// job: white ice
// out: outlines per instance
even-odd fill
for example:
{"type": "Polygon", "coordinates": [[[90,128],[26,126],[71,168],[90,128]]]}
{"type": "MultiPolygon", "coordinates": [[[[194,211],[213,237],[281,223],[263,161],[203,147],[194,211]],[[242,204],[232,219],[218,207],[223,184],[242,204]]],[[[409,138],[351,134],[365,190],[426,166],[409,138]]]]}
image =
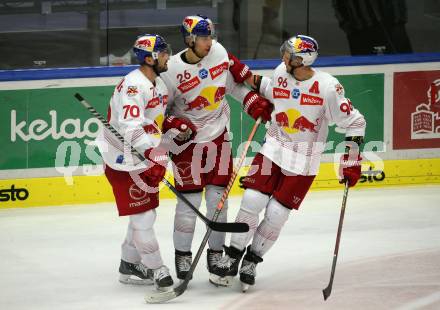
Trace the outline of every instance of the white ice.
{"type": "MultiPolygon", "coordinates": [[[[332,294],[327,301],[323,301],[322,292],[329,279],[343,190],[309,193],[299,212],[293,212],[274,247],[265,255],[264,262],[257,266],[257,284],[242,294],[237,281],[232,288],[217,288],[209,284],[204,253],[187,292],[167,304],[155,305],[144,304],[145,291],[153,290],[151,286],[129,286],[118,283],[118,268],[120,256],[120,245],[124,237],[127,219],[117,217],[113,203],[90,205],[0,210],[0,310],[33,309],[121,309],[125,310],[144,309],[358,309],[440,309],[440,186],[429,186],[352,190],[349,194],[338,261],[332,294]]],[[[164,260],[174,273],[174,251],[172,241],[174,200],[162,201],[155,227],[164,260]]],[[[193,253],[197,251],[205,230],[199,221],[193,246],[193,253]]],[[[239,196],[230,199],[230,221],[234,219],[240,203],[239,196]]]]}

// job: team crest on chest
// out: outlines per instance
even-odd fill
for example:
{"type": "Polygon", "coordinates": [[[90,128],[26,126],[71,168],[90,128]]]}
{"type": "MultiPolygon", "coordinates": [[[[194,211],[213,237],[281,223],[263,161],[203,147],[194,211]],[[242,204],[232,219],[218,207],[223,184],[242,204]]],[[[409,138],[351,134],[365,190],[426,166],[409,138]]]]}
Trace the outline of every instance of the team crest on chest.
{"type": "Polygon", "coordinates": [[[132,97],[137,95],[138,94],[138,90],[137,86],[128,86],[126,92],[127,96],[132,97]]]}

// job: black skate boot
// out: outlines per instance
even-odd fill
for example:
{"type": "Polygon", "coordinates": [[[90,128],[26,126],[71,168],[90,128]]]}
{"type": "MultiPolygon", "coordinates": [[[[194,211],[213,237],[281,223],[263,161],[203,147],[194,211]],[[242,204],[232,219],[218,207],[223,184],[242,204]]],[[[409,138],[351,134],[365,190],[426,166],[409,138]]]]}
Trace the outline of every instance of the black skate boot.
{"type": "Polygon", "coordinates": [[[167,267],[163,265],[163,266],[153,270],[154,276],[154,284],[157,290],[164,291],[168,291],[172,289],[174,283],[167,267]]]}
{"type": "MultiPolygon", "coordinates": [[[[189,250],[189,252],[184,252],[176,250],[175,251],[175,265],[177,277],[180,280],[184,280],[191,266],[192,260],[192,254],[189,250]]],[[[191,278],[189,279],[192,279],[192,275],[191,278]]]]}
{"type": "Polygon", "coordinates": [[[225,252],[225,256],[218,260],[217,263],[212,270],[210,276],[210,282],[215,285],[220,286],[228,286],[232,284],[232,278],[237,275],[238,271],[238,266],[241,259],[245,251],[241,251],[232,246],[228,247],[224,245],[225,252]]]}
{"type": "Polygon", "coordinates": [[[130,263],[125,261],[121,259],[119,270],[120,275],[119,280],[121,283],[128,284],[145,285],[149,285],[153,284],[153,270],[148,268],[141,263],[130,263]]]}
{"type": "Polygon", "coordinates": [[[246,255],[244,256],[242,264],[239,273],[240,271],[240,279],[242,286],[242,291],[245,292],[247,291],[250,285],[254,285],[255,283],[256,271],[256,265],[261,262],[263,261],[263,259],[252,252],[250,248],[252,246],[248,246],[246,255]]]}

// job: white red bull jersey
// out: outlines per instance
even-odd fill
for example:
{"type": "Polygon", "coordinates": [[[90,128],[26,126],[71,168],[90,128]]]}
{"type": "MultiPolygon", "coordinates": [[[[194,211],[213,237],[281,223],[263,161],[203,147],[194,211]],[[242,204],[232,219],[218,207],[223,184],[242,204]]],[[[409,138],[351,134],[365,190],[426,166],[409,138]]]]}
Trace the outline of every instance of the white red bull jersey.
{"type": "Polygon", "coordinates": [[[344,88],[335,77],[327,73],[314,69],[314,75],[306,81],[299,81],[286,71],[285,63],[281,63],[275,70],[272,79],[264,78],[260,88],[260,93],[274,103],[274,111],[272,115],[271,124],[266,134],[265,141],[260,152],[282,168],[292,173],[304,175],[314,175],[318,173],[321,155],[324,150],[328,133],[328,126],[334,124],[346,130],[346,136],[364,136],[366,125],[363,115],[354,107],[349,99],[345,97],[344,88]]]}
{"type": "MultiPolygon", "coordinates": [[[[161,130],[168,99],[168,92],[164,83],[160,77],[155,78],[155,86],[138,68],[124,77],[116,86],[109,104],[108,117],[109,122],[124,138],[124,140],[134,147],[142,154],[148,149],[159,145],[161,138],[161,130]]],[[[115,170],[130,171],[142,168],[144,167],[136,157],[131,155],[128,148],[124,151],[124,146],[108,129],[103,129],[99,134],[96,141],[105,163],[115,170]]]]}
{"type": "Polygon", "coordinates": [[[245,86],[235,84],[229,72],[229,59],[226,51],[220,43],[214,41],[210,51],[198,64],[191,64],[185,63],[180,56],[187,50],[182,51],[177,54],[172,56],[168,62],[168,71],[160,74],[169,90],[169,101],[170,103],[168,113],[177,117],[184,117],[190,120],[197,128],[197,134],[194,139],[194,142],[206,142],[211,141],[222,134],[229,122],[230,110],[225,97],[225,93],[239,92],[234,96],[241,100],[246,92],[237,90],[245,86]]]}

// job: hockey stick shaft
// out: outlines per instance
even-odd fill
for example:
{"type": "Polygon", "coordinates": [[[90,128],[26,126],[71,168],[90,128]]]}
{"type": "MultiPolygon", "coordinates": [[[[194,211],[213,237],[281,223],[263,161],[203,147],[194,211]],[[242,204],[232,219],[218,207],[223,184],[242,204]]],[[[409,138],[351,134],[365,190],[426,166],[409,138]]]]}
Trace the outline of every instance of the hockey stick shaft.
{"type": "MultiPolygon", "coordinates": [[[[245,232],[249,230],[249,227],[246,225],[236,225],[239,224],[244,224],[242,223],[220,223],[212,221],[207,218],[178,191],[169,181],[164,178],[162,181],[173,193],[193,210],[205,223],[209,228],[216,231],[229,232],[245,232]]],[[[102,124],[116,136],[118,140],[125,144],[126,143],[124,139],[120,134],[101,114],[82,97],[79,93],[75,93],[75,97],[92,115],[100,120],[102,124]]],[[[131,146],[131,151],[141,162],[145,161],[145,157],[141,154],[135,149],[131,146]]]]}
{"type": "MultiPolygon", "coordinates": [[[[221,212],[228,195],[233,184],[245,158],[253,138],[261,121],[259,117],[254,125],[242,152],[241,156],[235,168],[234,169],[228,184],[226,188],[214,214],[212,220],[216,221],[221,212]]],[[[212,230],[208,228],[205,234],[201,244],[188,272],[186,276],[184,281],[177,287],[174,290],[176,294],[176,297],[184,293],[201,256],[211,234],[212,230]]]]}
{"type": "Polygon", "coordinates": [[[335,272],[338,255],[339,249],[342,230],[343,223],[345,212],[346,203],[348,194],[348,181],[346,181],[345,184],[343,197],[342,204],[339,221],[338,228],[335,245],[333,259],[332,266],[329,283],[328,283],[327,287],[323,290],[323,294],[324,300],[327,300],[331,293],[335,272]]]}

